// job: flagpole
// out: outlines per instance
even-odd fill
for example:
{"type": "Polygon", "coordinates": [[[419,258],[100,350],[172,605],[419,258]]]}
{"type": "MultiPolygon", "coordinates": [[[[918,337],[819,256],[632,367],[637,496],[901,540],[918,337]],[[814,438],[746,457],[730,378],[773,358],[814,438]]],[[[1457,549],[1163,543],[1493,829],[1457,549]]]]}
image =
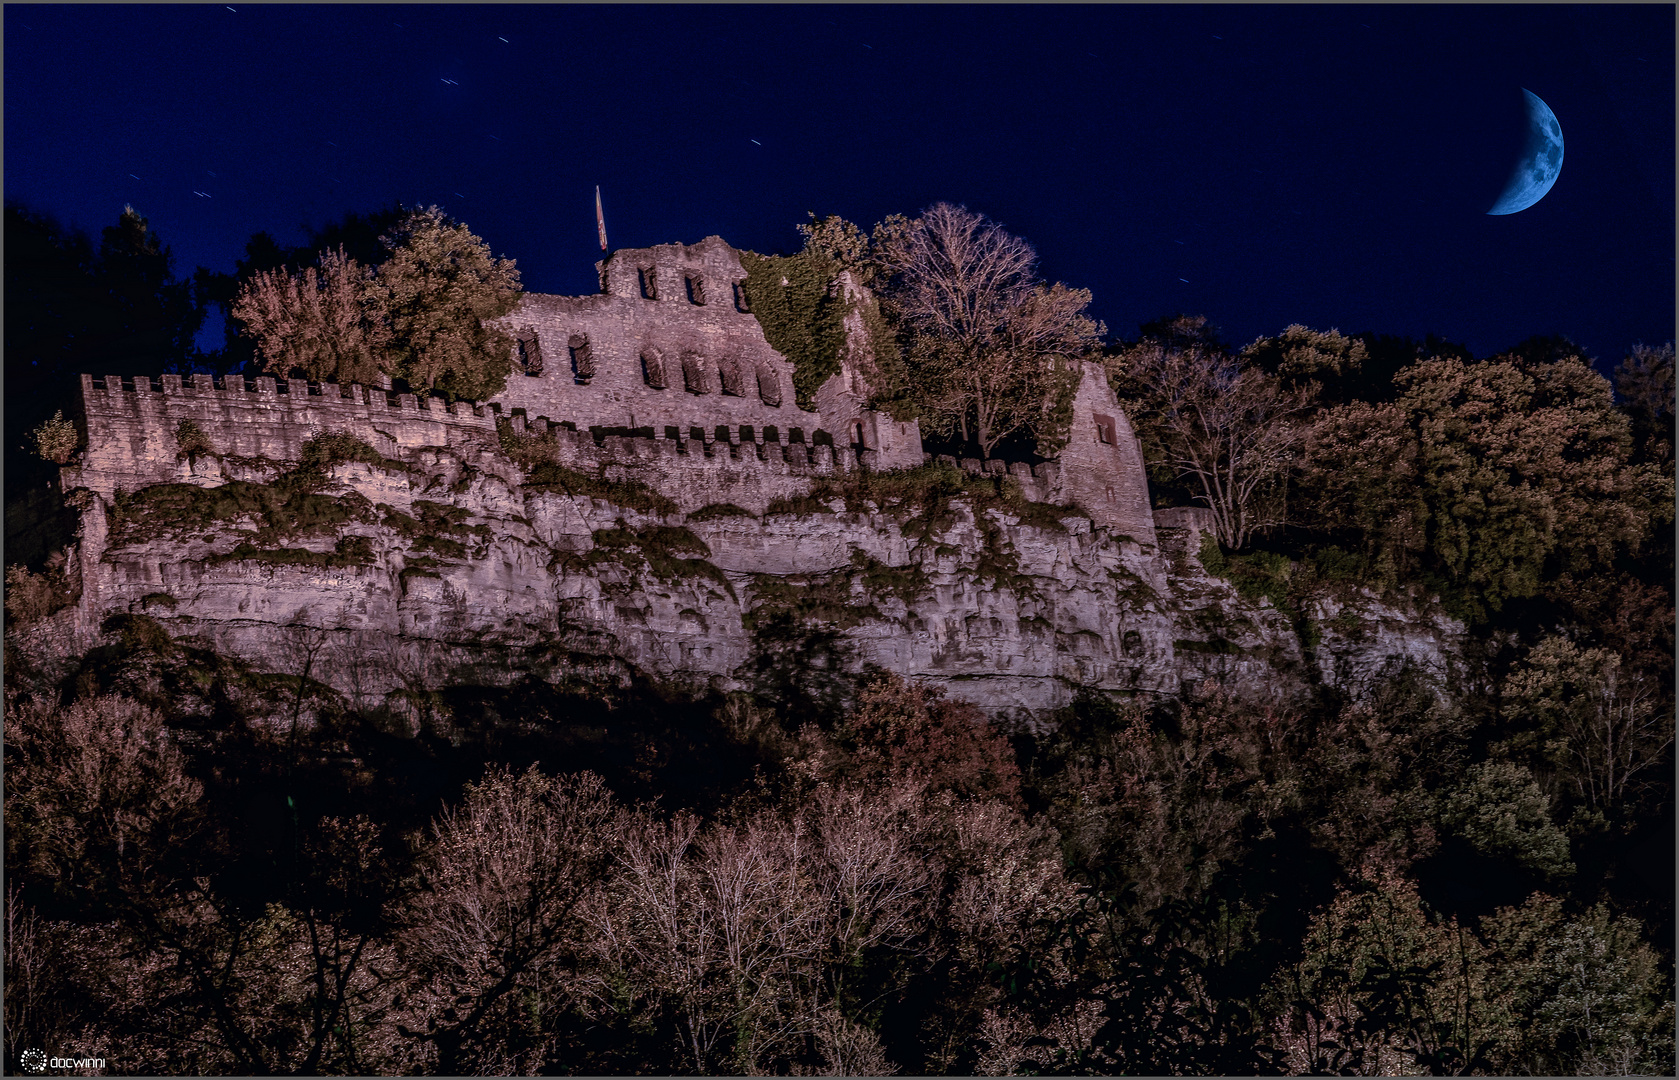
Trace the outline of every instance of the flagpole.
{"type": "Polygon", "coordinates": [[[600,189],[597,184],[595,195],[597,224],[600,247],[604,253],[608,247],[601,201],[600,189]]]}

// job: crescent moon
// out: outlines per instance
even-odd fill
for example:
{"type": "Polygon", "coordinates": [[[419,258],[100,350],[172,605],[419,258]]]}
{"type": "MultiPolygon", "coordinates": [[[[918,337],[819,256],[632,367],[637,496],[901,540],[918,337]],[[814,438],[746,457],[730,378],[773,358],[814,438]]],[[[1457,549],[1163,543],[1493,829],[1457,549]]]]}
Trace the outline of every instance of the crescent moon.
{"type": "Polygon", "coordinates": [[[1505,215],[1516,213],[1535,204],[1548,193],[1559,175],[1564,156],[1564,146],[1560,124],[1551,109],[1538,97],[1524,88],[1529,120],[1529,130],[1523,158],[1517,163],[1503,192],[1488,214],[1505,215]]]}

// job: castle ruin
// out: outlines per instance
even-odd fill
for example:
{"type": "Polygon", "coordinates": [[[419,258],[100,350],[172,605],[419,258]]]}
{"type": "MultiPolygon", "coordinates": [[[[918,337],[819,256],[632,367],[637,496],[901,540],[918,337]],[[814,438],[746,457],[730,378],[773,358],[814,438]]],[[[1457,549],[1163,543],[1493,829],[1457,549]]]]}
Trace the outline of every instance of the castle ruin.
{"type": "MultiPolygon", "coordinates": [[[[853,357],[867,346],[861,320],[850,320],[839,370],[816,392],[814,413],[794,402],[793,364],[770,346],[745,297],[740,253],[715,235],[697,243],[618,250],[597,265],[602,290],[593,296],[565,297],[527,293],[500,325],[515,339],[515,366],[503,391],[485,403],[446,402],[436,397],[292,379],[192,376],[82,377],[81,420],[88,449],[66,486],[86,487],[109,499],[115,491],[174,481],[213,486],[228,477],[226,461],[296,461],[307,439],[331,431],[353,435],[388,457],[423,447],[486,448],[496,439],[498,418],[520,431],[554,436],[562,464],[614,479],[640,478],[687,512],[721,501],[761,514],[772,500],[807,493],[815,478],[910,467],[927,461],[916,420],[900,421],[868,407],[867,381],[853,357]],[[176,454],[176,430],[182,420],[192,420],[225,461],[219,472],[206,473],[176,454]]],[[[1152,548],[1156,537],[1139,445],[1097,362],[1085,362],[1075,400],[1070,438],[1057,459],[1038,464],[986,462],[983,470],[1014,475],[1032,501],[1077,504],[1096,523],[1152,548]]],[[[845,274],[835,287],[861,291],[845,274]]],[[[980,472],[982,463],[968,458],[961,465],[980,472]]]]}

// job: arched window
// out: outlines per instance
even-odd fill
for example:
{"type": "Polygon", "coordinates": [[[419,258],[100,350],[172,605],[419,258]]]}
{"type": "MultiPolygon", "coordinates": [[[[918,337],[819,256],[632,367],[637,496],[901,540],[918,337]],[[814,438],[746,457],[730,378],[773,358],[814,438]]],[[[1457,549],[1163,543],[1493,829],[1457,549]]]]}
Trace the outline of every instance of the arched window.
{"type": "Polygon", "coordinates": [[[662,356],[657,349],[649,347],[642,350],[640,356],[643,370],[644,380],[649,387],[663,389],[668,386],[662,356]]]}
{"type": "Polygon", "coordinates": [[[641,294],[643,298],[654,300],[659,299],[658,290],[657,273],[655,267],[650,266],[639,269],[639,277],[641,294]]]}
{"type": "Polygon", "coordinates": [[[745,289],[743,280],[733,283],[732,287],[735,309],[741,313],[751,313],[750,302],[745,289]]]}
{"type": "Polygon", "coordinates": [[[587,335],[573,334],[568,341],[575,380],[579,383],[587,383],[596,373],[595,361],[587,335]]]}
{"type": "Polygon", "coordinates": [[[697,275],[690,275],[685,277],[687,296],[690,303],[697,306],[703,306],[706,302],[705,288],[703,278],[697,275]]]}

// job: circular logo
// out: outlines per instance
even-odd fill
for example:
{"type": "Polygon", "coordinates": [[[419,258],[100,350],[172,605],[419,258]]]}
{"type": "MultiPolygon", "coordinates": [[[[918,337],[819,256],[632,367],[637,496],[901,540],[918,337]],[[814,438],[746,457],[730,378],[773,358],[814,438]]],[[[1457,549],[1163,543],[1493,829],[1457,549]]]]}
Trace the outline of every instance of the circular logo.
{"type": "Polygon", "coordinates": [[[44,1051],[37,1048],[31,1048],[25,1050],[20,1057],[20,1064],[26,1070],[33,1073],[41,1073],[46,1070],[48,1063],[48,1058],[44,1051]]]}

